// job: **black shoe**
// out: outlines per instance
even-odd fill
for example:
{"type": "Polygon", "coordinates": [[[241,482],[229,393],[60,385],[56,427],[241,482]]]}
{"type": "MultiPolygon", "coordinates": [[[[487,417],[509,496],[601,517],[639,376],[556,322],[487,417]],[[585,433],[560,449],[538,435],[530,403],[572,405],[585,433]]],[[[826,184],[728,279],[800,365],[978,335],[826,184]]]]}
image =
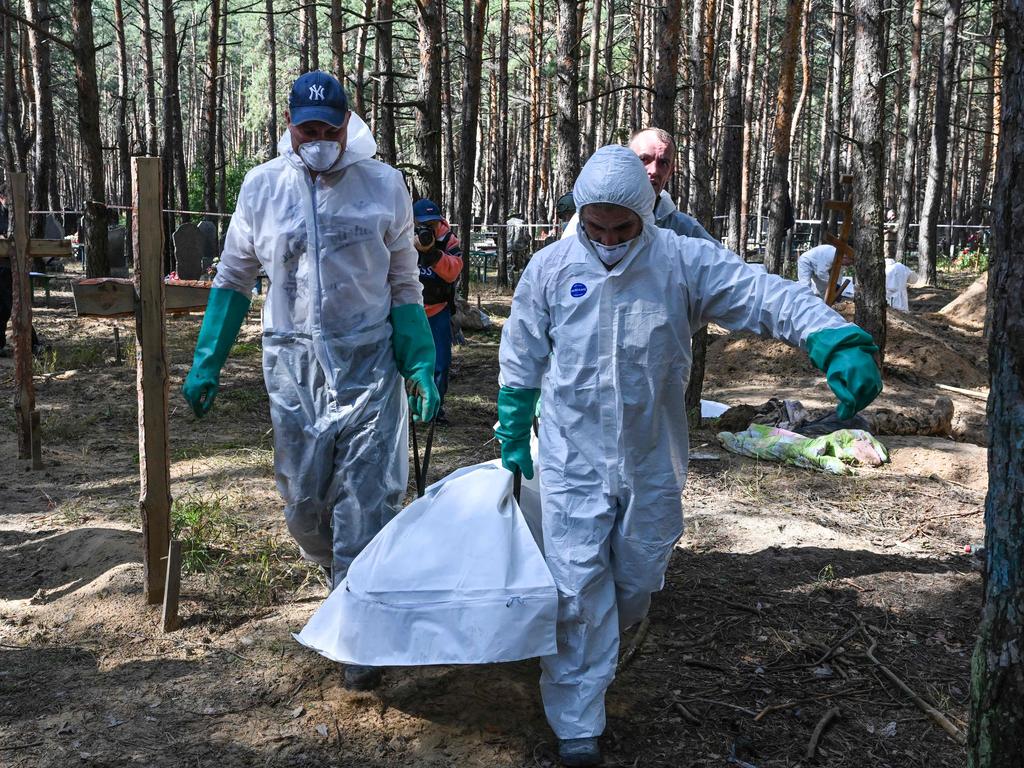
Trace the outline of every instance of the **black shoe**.
{"type": "Polygon", "coordinates": [[[597,766],[603,763],[597,737],[588,737],[573,739],[559,739],[559,757],[563,766],[581,767],[590,766],[597,766]]]}
{"type": "Polygon", "coordinates": [[[383,669],[379,667],[366,666],[360,665],[347,665],[344,671],[344,686],[347,690],[356,691],[369,691],[378,687],[382,681],[383,669]]]}

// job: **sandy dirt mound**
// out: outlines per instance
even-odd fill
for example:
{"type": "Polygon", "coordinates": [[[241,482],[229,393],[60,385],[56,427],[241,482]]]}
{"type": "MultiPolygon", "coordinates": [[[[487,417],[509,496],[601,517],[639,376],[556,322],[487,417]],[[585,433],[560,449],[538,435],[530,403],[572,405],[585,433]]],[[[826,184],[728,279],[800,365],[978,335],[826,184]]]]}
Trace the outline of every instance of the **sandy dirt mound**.
{"type": "Polygon", "coordinates": [[[967,288],[961,295],[941,309],[939,313],[945,317],[953,324],[973,330],[980,331],[984,329],[986,313],[987,291],[987,281],[988,273],[986,272],[967,288]]]}
{"type": "Polygon", "coordinates": [[[905,474],[935,478],[965,486],[983,493],[987,487],[987,449],[981,446],[955,442],[940,438],[916,437],[887,437],[884,441],[890,450],[891,470],[905,474]]]}

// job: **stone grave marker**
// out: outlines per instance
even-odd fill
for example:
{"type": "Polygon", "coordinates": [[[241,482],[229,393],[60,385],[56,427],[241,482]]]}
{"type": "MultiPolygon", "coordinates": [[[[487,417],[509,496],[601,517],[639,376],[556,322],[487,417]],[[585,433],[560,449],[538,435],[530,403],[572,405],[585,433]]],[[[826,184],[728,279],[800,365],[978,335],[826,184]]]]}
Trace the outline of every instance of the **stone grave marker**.
{"type": "Polygon", "coordinates": [[[203,276],[202,261],[204,242],[204,236],[195,223],[187,222],[180,225],[172,236],[174,248],[175,262],[175,270],[179,279],[188,280],[198,280],[203,276]]]}

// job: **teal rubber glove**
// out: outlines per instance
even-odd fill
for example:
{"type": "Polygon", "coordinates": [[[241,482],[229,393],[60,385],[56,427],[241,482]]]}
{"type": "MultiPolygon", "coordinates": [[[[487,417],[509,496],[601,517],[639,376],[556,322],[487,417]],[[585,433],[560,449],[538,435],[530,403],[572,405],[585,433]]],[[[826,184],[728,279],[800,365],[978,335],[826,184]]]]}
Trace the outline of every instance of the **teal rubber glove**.
{"type": "Polygon", "coordinates": [[[421,304],[408,304],[392,308],[390,317],[393,329],[392,340],[398,370],[407,381],[407,391],[409,395],[409,405],[414,421],[429,422],[435,417],[440,406],[440,396],[434,380],[436,353],[432,336],[424,308],[421,304]]]}
{"type": "Polygon", "coordinates": [[[826,374],[828,384],[840,402],[837,412],[838,417],[843,420],[851,418],[873,401],[882,390],[882,381],[874,356],[879,350],[867,332],[854,324],[838,328],[826,329],[809,334],[807,341],[807,349],[811,361],[826,374]]]}
{"type": "Polygon", "coordinates": [[[250,305],[250,298],[235,290],[212,287],[198,338],[192,367],[186,378],[182,388],[183,395],[198,418],[202,417],[211,409],[218,389],[220,372],[236,339],[250,305]]]}
{"type": "Polygon", "coordinates": [[[502,386],[499,390],[497,402],[499,425],[494,432],[501,444],[502,465],[510,471],[520,470],[524,478],[531,479],[535,476],[530,449],[530,433],[537,403],[540,397],[540,390],[502,386]]]}

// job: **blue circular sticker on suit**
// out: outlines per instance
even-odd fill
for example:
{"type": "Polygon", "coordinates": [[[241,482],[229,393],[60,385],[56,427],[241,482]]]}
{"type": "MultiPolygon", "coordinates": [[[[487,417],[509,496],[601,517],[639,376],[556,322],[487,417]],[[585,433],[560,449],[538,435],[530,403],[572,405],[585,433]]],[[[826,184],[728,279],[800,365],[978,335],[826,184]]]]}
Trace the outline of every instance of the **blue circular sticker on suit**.
{"type": "Polygon", "coordinates": [[[581,283],[576,283],[571,286],[570,292],[571,296],[575,298],[579,298],[583,296],[587,293],[587,286],[581,283]]]}

